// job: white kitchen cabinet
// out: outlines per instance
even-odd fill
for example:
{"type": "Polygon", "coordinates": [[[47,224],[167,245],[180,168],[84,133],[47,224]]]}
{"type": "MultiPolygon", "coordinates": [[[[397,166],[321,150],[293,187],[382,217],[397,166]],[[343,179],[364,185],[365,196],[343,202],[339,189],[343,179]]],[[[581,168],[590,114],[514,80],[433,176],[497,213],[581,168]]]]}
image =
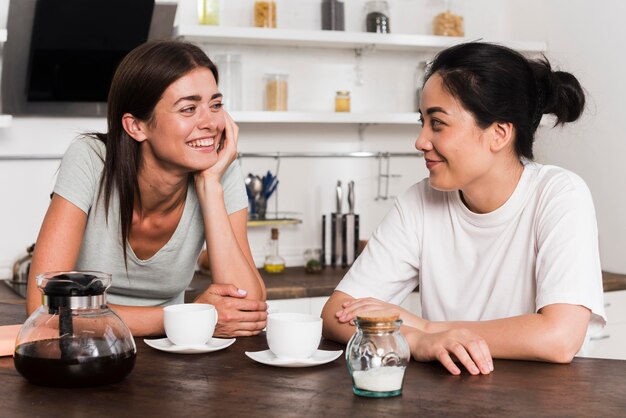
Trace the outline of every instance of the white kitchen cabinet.
{"type": "Polygon", "coordinates": [[[323,308],[329,297],[310,297],[290,299],[275,299],[267,301],[270,312],[288,312],[310,314],[320,316],[323,308]]]}
{"type": "Polygon", "coordinates": [[[269,313],[280,312],[301,313],[306,314],[310,314],[310,298],[297,298],[295,299],[275,299],[267,301],[269,313]]]}
{"type": "Polygon", "coordinates": [[[599,334],[591,336],[588,353],[588,357],[619,359],[626,360],[626,290],[607,292],[604,293],[605,305],[605,309],[607,317],[607,325],[599,334]]]}
{"type": "MultiPolygon", "coordinates": [[[[270,312],[289,312],[310,314],[320,316],[324,306],[329,297],[326,296],[322,297],[299,298],[291,299],[280,299],[268,300],[268,304],[270,312]]],[[[415,314],[420,315],[421,313],[421,304],[418,292],[412,292],[403,302],[400,306],[415,314]]]]}

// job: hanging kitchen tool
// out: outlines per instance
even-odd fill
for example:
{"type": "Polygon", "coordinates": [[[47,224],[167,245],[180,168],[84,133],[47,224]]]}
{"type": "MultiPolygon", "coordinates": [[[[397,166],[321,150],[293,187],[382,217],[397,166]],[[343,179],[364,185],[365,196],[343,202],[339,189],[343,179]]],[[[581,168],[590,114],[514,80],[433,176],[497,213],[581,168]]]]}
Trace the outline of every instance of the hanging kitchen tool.
{"type": "Polygon", "coordinates": [[[347,214],[342,215],[342,246],[343,250],[342,257],[342,267],[346,268],[354,262],[358,253],[359,233],[359,215],[354,213],[354,181],[350,181],[348,184],[348,205],[349,209],[347,214]]]}
{"type": "Polygon", "coordinates": [[[343,251],[341,234],[343,229],[342,224],[343,221],[342,216],[342,204],[343,194],[341,181],[337,181],[337,184],[335,192],[336,196],[336,212],[331,214],[331,264],[334,268],[341,263],[343,251]]]}

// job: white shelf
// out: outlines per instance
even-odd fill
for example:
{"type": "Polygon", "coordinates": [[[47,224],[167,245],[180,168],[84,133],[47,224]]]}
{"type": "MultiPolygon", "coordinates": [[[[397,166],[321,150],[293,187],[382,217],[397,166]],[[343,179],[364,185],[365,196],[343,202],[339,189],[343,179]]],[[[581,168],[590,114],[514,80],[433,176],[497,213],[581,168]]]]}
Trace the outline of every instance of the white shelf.
{"type": "Polygon", "coordinates": [[[0,29],[0,42],[6,42],[7,38],[7,29],[0,29]]]}
{"type": "Polygon", "coordinates": [[[0,128],[3,128],[10,127],[12,123],[12,115],[0,114],[0,128]]]}
{"type": "Polygon", "coordinates": [[[306,123],[353,124],[412,124],[417,125],[419,120],[419,113],[393,113],[385,114],[362,112],[364,113],[341,112],[289,112],[259,111],[257,112],[229,112],[236,123],[306,123]]]}
{"type": "MultiPolygon", "coordinates": [[[[277,46],[292,46],[345,49],[353,49],[373,46],[379,50],[391,50],[422,51],[429,52],[438,51],[455,44],[475,40],[475,38],[450,37],[427,35],[401,34],[381,34],[362,32],[354,32],[311,30],[274,29],[250,27],[230,27],[203,25],[183,25],[175,28],[176,35],[193,42],[201,42],[228,44],[277,46]]],[[[537,53],[547,51],[547,46],[546,42],[530,41],[500,41],[493,39],[480,39],[501,44],[521,52],[537,53]]]]}

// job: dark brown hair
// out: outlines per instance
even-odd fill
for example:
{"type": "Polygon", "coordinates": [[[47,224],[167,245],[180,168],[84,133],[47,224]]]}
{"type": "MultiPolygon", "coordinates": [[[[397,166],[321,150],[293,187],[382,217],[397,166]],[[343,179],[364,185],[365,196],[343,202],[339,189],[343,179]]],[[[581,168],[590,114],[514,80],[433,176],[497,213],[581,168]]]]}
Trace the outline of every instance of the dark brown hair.
{"type": "Polygon", "coordinates": [[[552,114],[556,116],[556,125],[577,120],[585,108],[585,94],[578,80],[571,73],[560,71],[553,71],[548,59],[529,60],[521,54],[507,47],[483,42],[470,42],[451,47],[439,53],[429,67],[424,82],[435,73],[440,75],[447,90],[473,115],[477,125],[483,129],[495,122],[511,122],[515,128],[515,151],[518,157],[524,157],[532,160],[534,135],[543,114],[552,114]]]}
{"type": "Polygon", "coordinates": [[[114,75],[108,97],[107,124],[107,133],[91,134],[106,144],[106,156],[100,186],[100,197],[104,196],[106,216],[107,217],[112,194],[117,191],[119,195],[121,235],[125,264],[127,264],[127,240],[132,222],[132,216],[135,199],[140,199],[137,175],[141,154],[139,143],[127,134],[122,125],[122,116],[128,112],[141,121],[151,122],[154,114],[154,109],[166,89],[174,82],[194,69],[203,67],[209,69],[218,82],[218,72],[216,66],[199,47],[186,42],[176,41],[154,41],[140,45],[128,54],[120,63],[114,75]]]}

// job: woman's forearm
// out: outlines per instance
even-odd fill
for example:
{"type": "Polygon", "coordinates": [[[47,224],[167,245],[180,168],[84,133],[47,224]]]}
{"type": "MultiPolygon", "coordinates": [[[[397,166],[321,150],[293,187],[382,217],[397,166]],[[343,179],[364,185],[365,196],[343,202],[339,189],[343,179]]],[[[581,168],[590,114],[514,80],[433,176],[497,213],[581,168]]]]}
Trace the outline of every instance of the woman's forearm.
{"type": "Polygon", "coordinates": [[[130,306],[109,304],[108,306],[121,318],[128,327],[134,337],[153,336],[160,336],[165,335],[163,321],[163,307],[148,307],[130,306]]]}
{"type": "Polygon", "coordinates": [[[494,358],[545,361],[559,363],[567,363],[571,361],[583,343],[590,317],[590,311],[582,306],[563,304],[555,304],[543,308],[540,313],[524,315],[494,320],[482,321],[429,322],[426,328],[426,332],[433,333],[441,332],[453,329],[465,328],[479,335],[485,339],[494,358]]]}
{"type": "Polygon", "coordinates": [[[232,284],[247,291],[247,298],[259,300],[265,300],[264,286],[255,268],[252,267],[242,251],[225,208],[223,197],[223,190],[219,182],[214,182],[210,184],[203,183],[197,186],[197,191],[203,216],[208,255],[210,260],[213,283],[222,284],[232,284]]]}

